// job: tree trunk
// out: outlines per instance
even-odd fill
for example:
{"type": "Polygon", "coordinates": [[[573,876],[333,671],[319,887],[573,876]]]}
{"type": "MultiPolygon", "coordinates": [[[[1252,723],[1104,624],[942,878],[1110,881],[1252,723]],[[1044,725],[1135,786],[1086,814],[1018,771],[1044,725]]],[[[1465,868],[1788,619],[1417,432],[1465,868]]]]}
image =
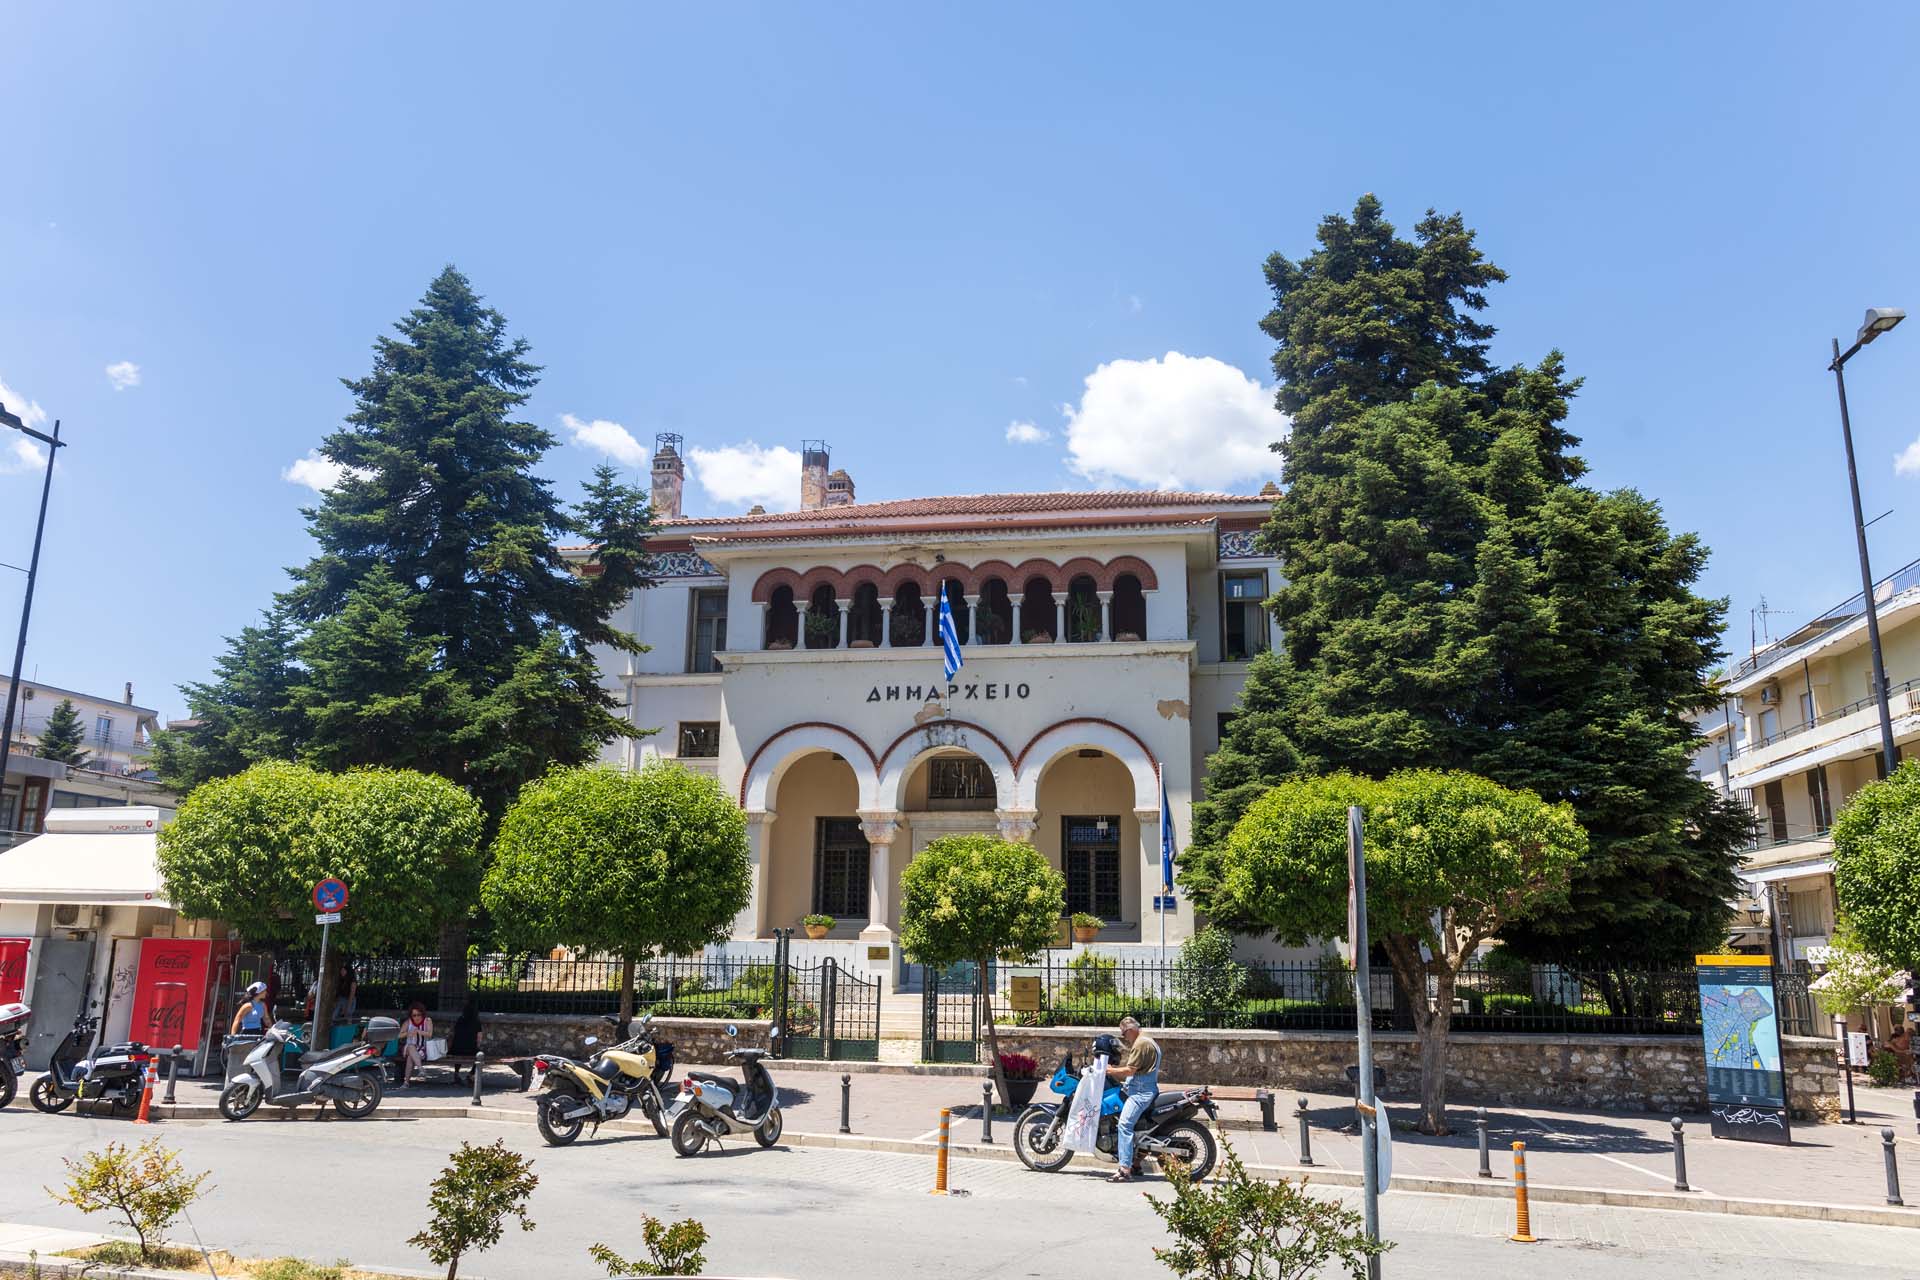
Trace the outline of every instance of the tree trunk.
{"type": "Polygon", "coordinates": [[[636,967],[634,959],[629,955],[623,955],[620,996],[618,1014],[621,1030],[625,1029],[631,1021],[634,1010],[635,977],[636,967]]]}
{"type": "Polygon", "coordinates": [[[1011,1110],[1012,1101],[1000,1059],[995,1022],[993,1015],[991,995],[988,986],[988,958],[982,958],[978,963],[977,978],[981,1015],[986,1024],[989,1051],[992,1061],[992,1074],[1001,1107],[1011,1110]]]}
{"type": "Polygon", "coordinates": [[[440,972],[437,1003],[442,1011],[463,1008],[468,992],[469,981],[466,952],[468,933],[467,921],[461,920],[444,923],[440,933],[440,972]]]}
{"type": "Polygon", "coordinates": [[[1424,998],[1418,1003],[1416,1016],[1425,1015],[1427,1025],[1421,1029],[1422,1103],[1421,1131],[1441,1137],[1450,1133],[1445,1110],[1449,1037],[1456,976],[1451,966],[1437,962],[1430,967],[1435,986],[1435,996],[1431,1012],[1426,1011],[1424,998]]]}

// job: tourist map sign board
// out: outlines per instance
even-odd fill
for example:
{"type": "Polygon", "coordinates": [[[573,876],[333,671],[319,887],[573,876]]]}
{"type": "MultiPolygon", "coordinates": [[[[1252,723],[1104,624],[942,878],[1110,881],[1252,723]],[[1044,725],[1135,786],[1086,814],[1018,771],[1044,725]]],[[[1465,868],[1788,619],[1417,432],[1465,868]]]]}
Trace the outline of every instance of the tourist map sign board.
{"type": "Polygon", "coordinates": [[[1713,1137],[1786,1144],[1791,1141],[1782,1050],[1771,957],[1745,955],[1712,955],[1695,957],[1706,1065],[1706,1086],[1713,1137]]]}

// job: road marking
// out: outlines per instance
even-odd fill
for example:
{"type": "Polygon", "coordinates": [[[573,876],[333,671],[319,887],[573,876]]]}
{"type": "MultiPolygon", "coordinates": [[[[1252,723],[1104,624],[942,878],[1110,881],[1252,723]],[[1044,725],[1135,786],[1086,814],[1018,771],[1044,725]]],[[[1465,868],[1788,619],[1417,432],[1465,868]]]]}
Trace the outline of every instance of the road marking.
{"type": "MultiPolygon", "coordinates": [[[[1670,1174],[1652,1170],[1598,1151],[1589,1151],[1584,1153],[1647,1176],[1670,1187],[1672,1183],[1670,1174]]],[[[1551,1127],[1537,1116],[1523,1112],[1527,1119],[1544,1132],[1561,1137],[1569,1136],[1551,1127]]],[[[1689,1179],[1689,1186],[1692,1192],[1704,1195],[1715,1194],[1689,1179]]]]}

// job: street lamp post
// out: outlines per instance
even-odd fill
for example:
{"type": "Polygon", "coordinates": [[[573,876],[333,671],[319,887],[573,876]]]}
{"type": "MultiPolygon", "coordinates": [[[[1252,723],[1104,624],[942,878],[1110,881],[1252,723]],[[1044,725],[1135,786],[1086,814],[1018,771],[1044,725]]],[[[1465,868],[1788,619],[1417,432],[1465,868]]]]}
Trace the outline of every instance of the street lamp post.
{"type": "Polygon", "coordinates": [[[1905,311],[1898,308],[1870,308],[1852,344],[1843,354],[1836,339],[1832,341],[1833,359],[1829,367],[1835,372],[1867,621],[1875,691],[1881,732],[1882,764],[1885,773],[1891,774],[1897,766],[1897,755],[1892,731],[1888,687],[1884,665],[1867,541],[1863,517],[1844,381],[1843,366],[1854,354],[1905,319],[1905,311]]]}
{"type": "MultiPolygon", "coordinates": [[[[0,798],[4,796],[25,649],[55,460],[62,443],[59,438],[60,424],[56,419],[51,436],[27,426],[21,418],[0,404],[0,426],[12,428],[48,445],[48,454],[32,551],[26,574],[26,585],[4,714],[0,722],[0,798]]],[[[11,812],[0,813],[0,819],[11,819],[11,812]]]]}

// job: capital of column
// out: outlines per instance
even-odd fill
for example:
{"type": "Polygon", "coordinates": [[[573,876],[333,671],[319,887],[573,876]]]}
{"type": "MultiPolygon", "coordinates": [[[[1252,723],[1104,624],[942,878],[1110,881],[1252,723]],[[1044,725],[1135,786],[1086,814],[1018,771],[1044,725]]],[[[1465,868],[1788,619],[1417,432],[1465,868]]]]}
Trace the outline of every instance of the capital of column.
{"type": "Polygon", "coordinates": [[[1030,843],[1037,824],[1037,809],[995,809],[995,816],[1001,838],[1015,843],[1030,843]]]}
{"type": "Polygon", "coordinates": [[[862,810],[858,812],[861,823],[863,835],[871,846],[890,846],[899,835],[901,813],[889,810],[862,810]]]}
{"type": "Polygon", "coordinates": [[[1157,807],[1148,807],[1134,809],[1134,815],[1144,829],[1157,828],[1159,817],[1159,811],[1157,807]]]}

